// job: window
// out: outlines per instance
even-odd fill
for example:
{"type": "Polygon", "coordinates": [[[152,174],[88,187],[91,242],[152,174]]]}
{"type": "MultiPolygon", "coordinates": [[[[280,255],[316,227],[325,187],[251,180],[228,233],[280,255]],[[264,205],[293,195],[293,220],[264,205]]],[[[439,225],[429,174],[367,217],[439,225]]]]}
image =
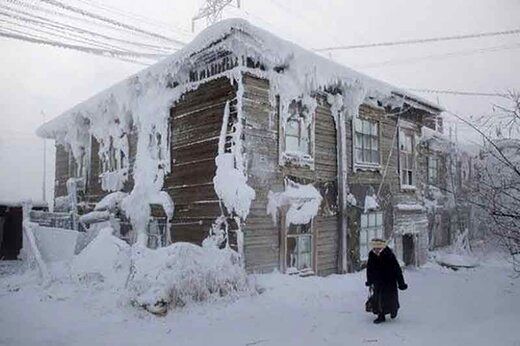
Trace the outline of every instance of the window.
{"type": "Polygon", "coordinates": [[[310,133],[310,128],[306,125],[303,117],[297,115],[293,115],[288,119],[286,123],[285,134],[285,152],[288,153],[301,154],[311,156],[310,133]]]}
{"type": "Polygon", "coordinates": [[[367,260],[370,248],[370,240],[374,238],[379,238],[383,239],[383,211],[373,212],[361,214],[361,222],[359,236],[360,260],[367,260]]]}
{"type": "Polygon", "coordinates": [[[379,124],[374,121],[362,119],[354,119],[355,145],[355,159],[357,164],[380,165],[379,139],[379,124]]]}
{"type": "Polygon", "coordinates": [[[293,271],[304,271],[313,269],[313,251],[312,222],[304,225],[296,225],[292,224],[288,227],[287,240],[286,265],[288,272],[293,271]]]}
{"type": "MultiPolygon", "coordinates": [[[[314,115],[309,112],[307,107],[300,102],[294,101],[288,107],[285,115],[283,115],[284,122],[281,122],[280,129],[281,138],[280,143],[280,163],[283,164],[289,162],[301,165],[307,165],[313,168],[313,156],[314,148],[313,144],[314,138],[314,115]]],[[[281,112],[285,108],[281,106],[281,112]]]]}
{"type": "Polygon", "coordinates": [[[399,142],[400,157],[400,164],[401,186],[414,186],[414,143],[413,134],[401,130],[399,142]]]}
{"type": "Polygon", "coordinates": [[[432,185],[436,185],[437,184],[438,174],[438,158],[434,156],[429,156],[428,159],[428,183],[432,185]]]}

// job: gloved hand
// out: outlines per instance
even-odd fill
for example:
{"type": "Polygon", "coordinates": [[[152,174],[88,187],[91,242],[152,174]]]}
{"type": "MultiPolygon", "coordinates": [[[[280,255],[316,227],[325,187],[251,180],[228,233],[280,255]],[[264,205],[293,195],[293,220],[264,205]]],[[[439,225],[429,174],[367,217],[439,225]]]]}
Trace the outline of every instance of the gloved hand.
{"type": "Polygon", "coordinates": [[[408,286],[405,282],[404,284],[397,287],[401,290],[405,290],[409,287],[408,286]]]}
{"type": "Polygon", "coordinates": [[[372,285],[367,281],[366,283],[365,281],[365,286],[369,287],[370,286],[372,285]]]}

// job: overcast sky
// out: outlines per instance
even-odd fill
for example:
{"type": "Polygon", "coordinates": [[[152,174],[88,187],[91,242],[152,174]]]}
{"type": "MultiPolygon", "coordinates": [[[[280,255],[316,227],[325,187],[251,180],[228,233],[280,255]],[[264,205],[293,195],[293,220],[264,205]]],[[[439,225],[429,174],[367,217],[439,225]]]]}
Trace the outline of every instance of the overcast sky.
{"type": "MultiPolygon", "coordinates": [[[[33,134],[42,121],[42,111],[49,120],[80,102],[143,68],[139,65],[64,49],[43,46],[0,38],[0,200],[28,198],[42,199],[43,142],[33,134]]],[[[506,30],[520,28],[520,0],[334,0],[307,1],[297,0],[242,0],[242,10],[232,9],[225,12],[225,17],[245,17],[255,24],[307,48],[315,48],[344,45],[506,30]]],[[[404,88],[449,89],[466,91],[499,92],[513,88],[520,89],[520,35],[416,45],[335,52],[328,57],[372,76],[404,88]],[[475,50],[499,47],[494,51],[475,53],[475,50]]],[[[185,40],[190,40],[191,18],[203,1],[159,0],[105,0],[104,3],[184,28],[177,36],[185,40]]],[[[469,117],[489,114],[491,103],[498,99],[439,95],[417,94],[432,100],[453,111],[469,117]]],[[[47,141],[48,199],[52,192],[54,153],[53,142],[47,141]]],[[[475,139],[466,127],[459,126],[459,137],[475,139]]],[[[206,23],[201,22],[196,25],[196,31],[203,29],[206,23]]]]}

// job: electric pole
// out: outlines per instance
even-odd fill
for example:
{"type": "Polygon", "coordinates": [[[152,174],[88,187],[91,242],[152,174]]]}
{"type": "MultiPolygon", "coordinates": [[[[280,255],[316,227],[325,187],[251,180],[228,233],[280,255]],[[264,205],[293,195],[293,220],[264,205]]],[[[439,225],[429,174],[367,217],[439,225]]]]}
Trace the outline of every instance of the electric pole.
{"type": "MultiPolygon", "coordinates": [[[[192,19],[192,33],[195,29],[195,22],[200,19],[206,18],[207,26],[211,25],[219,21],[222,17],[222,13],[225,8],[235,2],[235,0],[205,0],[205,4],[201,7],[196,15],[192,19]]],[[[237,8],[241,7],[241,0],[236,0],[236,4],[237,8]]]]}
{"type": "MultiPolygon", "coordinates": [[[[43,138],[43,173],[42,192],[42,197],[44,202],[46,202],[46,140],[47,139],[43,138]]],[[[43,122],[44,124],[45,122],[45,114],[43,110],[41,111],[43,122]]]]}

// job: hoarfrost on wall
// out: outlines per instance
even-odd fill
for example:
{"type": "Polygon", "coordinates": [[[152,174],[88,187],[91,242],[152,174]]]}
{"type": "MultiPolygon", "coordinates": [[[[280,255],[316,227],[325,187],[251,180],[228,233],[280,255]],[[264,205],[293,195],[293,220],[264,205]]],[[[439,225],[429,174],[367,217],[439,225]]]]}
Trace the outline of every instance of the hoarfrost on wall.
{"type": "Polygon", "coordinates": [[[277,222],[278,213],[280,208],[284,207],[288,207],[285,217],[286,226],[293,224],[307,224],[317,215],[322,201],[322,197],[318,190],[311,184],[304,185],[296,183],[288,179],[287,178],[285,191],[281,192],[276,192],[269,191],[268,195],[267,214],[272,216],[273,222],[277,222]]]}
{"type": "Polygon", "coordinates": [[[330,87],[340,89],[345,110],[348,116],[356,116],[359,105],[368,97],[393,102],[396,90],[406,96],[406,92],[371,78],[279,38],[242,20],[233,19],[219,22],[198,35],[190,44],[159,63],[97,95],[37,129],[40,136],[55,138],[69,146],[77,162],[86,157],[91,135],[100,143],[99,154],[106,164],[105,172],[120,172],[103,176],[103,188],[110,191],[120,190],[127,176],[122,174],[129,166],[129,150],[128,135],[135,131],[138,137],[136,159],[133,171],[134,188],[121,204],[138,235],[138,242],[146,243],[146,229],[150,213],[150,204],[164,198],[160,194],[165,176],[170,170],[168,139],[168,122],[169,110],[183,94],[214,78],[226,76],[238,82],[237,96],[239,120],[236,124],[234,146],[232,150],[233,160],[228,153],[219,154],[217,160],[216,189],[227,207],[243,219],[247,216],[249,208],[248,200],[254,199],[254,193],[245,183],[241,141],[237,140],[241,133],[242,73],[247,72],[270,81],[271,95],[280,95],[281,119],[287,119],[288,107],[293,100],[299,100],[312,116],[316,107],[314,93],[326,91],[330,87]],[[246,57],[262,65],[261,69],[248,67],[244,61],[228,71],[197,82],[190,82],[190,66],[195,65],[194,56],[206,49],[218,52],[232,52],[237,61],[246,57]],[[224,179],[235,182],[229,187],[225,186],[224,179]]]}

